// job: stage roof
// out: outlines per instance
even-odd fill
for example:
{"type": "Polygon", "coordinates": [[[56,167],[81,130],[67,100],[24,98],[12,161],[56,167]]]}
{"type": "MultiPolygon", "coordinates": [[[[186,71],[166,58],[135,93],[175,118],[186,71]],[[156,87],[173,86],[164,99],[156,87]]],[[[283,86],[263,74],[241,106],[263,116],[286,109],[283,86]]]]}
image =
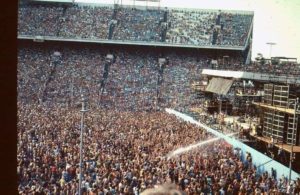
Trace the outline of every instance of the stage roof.
{"type": "Polygon", "coordinates": [[[273,82],[277,83],[294,84],[300,84],[300,78],[299,76],[289,75],[276,75],[263,73],[249,72],[239,71],[219,70],[207,69],[203,69],[202,74],[203,75],[211,76],[216,77],[230,78],[239,79],[251,80],[263,82],[273,82]]]}
{"type": "Polygon", "coordinates": [[[226,95],[228,92],[233,83],[233,80],[220,78],[212,78],[209,82],[208,86],[206,87],[206,91],[222,95],[226,95]]]}

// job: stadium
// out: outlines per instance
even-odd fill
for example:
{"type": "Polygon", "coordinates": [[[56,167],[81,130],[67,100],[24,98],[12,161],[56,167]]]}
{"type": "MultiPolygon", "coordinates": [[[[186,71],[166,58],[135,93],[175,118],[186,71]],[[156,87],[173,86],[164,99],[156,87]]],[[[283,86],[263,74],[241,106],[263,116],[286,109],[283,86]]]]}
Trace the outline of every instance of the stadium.
{"type": "Polygon", "coordinates": [[[18,110],[17,137],[17,169],[19,194],[76,194],[80,195],[137,194],[300,194],[300,136],[299,125],[300,68],[296,58],[259,56],[253,61],[252,51],[254,11],[207,9],[192,9],[161,7],[159,0],[151,0],[157,6],[125,5],[118,1],[111,4],[96,4],[78,3],[74,1],[20,0],[18,11],[18,31],[17,104],[18,110]]]}

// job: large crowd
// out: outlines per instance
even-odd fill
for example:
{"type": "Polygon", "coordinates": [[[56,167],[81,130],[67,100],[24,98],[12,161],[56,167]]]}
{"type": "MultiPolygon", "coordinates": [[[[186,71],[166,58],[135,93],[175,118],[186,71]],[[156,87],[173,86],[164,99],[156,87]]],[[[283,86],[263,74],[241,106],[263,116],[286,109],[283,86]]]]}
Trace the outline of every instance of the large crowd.
{"type": "Polygon", "coordinates": [[[63,11],[65,10],[61,7],[45,6],[34,6],[26,7],[20,6],[18,10],[18,34],[22,35],[37,36],[57,36],[61,26],[61,20],[63,16],[63,11]]]}
{"type": "Polygon", "coordinates": [[[59,46],[50,48],[25,46],[19,49],[18,64],[18,84],[19,100],[23,102],[37,102],[49,105],[54,103],[59,103],[64,106],[74,106],[83,89],[89,90],[91,104],[106,108],[110,108],[122,110],[152,110],[167,107],[180,108],[189,105],[191,102],[190,96],[193,95],[190,86],[200,73],[202,68],[206,66],[208,57],[196,57],[188,54],[183,58],[178,57],[176,52],[167,53],[164,58],[167,64],[160,75],[160,69],[158,64],[159,54],[150,50],[144,51],[130,51],[126,52],[115,50],[115,59],[108,62],[106,56],[110,53],[109,49],[101,48],[94,49],[90,48],[73,48],[69,47],[59,48],[59,46]],[[105,65],[108,65],[108,73],[105,78],[105,65]]]}
{"type": "Polygon", "coordinates": [[[179,44],[205,45],[212,45],[212,37],[213,27],[215,24],[216,14],[212,12],[202,12],[204,11],[195,12],[179,10],[174,10],[170,13],[170,17],[169,21],[171,25],[167,33],[166,41],[170,43],[179,44]]]}
{"type": "Polygon", "coordinates": [[[244,46],[247,40],[253,16],[242,14],[233,14],[225,12],[203,11],[182,10],[174,9],[169,10],[157,9],[147,9],[102,7],[93,5],[82,5],[76,4],[63,7],[59,5],[23,5],[19,7],[18,32],[19,35],[35,36],[51,36],[63,38],[88,39],[96,40],[95,39],[132,41],[161,42],[172,44],[199,45],[244,46]],[[216,18],[220,18],[218,23],[216,18]]]}
{"type": "MultiPolygon", "coordinates": [[[[134,110],[150,110],[168,107],[179,109],[184,109],[195,102],[196,96],[191,86],[195,81],[202,79],[198,76],[203,68],[211,68],[210,61],[213,57],[205,54],[191,54],[182,51],[174,52],[167,52],[163,57],[166,61],[163,70],[160,69],[158,61],[160,54],[149,49],[146,51],[133,50],[125,52],[119,49],[114,51],[114,59],[108,63],[106,57],[111,51],[105,48],[78,48],[66,47],[62,48],[59,46],[48,48],[36,46],[34,47],[29,46],[19,49],[18,62],[18,84],[19,100],[25,102],[38,102],[47,104],[55,102],[67,106],[74,106],[83,89],[88,89],[91,97],[91,104],[108,108],[134,110]],[[106,65],[109,67],[106,76],[104,76],[106,65]]],[[[268,73],[274,74],[272,67],[278,67],[270,65],[268,70],[255,64],[246,66],[242,66],[237,55],[232,65],[219,65],[221,69],[249,71],[268,73]],[[263,68],[265,71],[259,71],[263,68]]],[[[289,69],[284,68],[277,68],[278,74],[299,75],[299,67],[292,63],[289,69]]]]}
{"type": "MultiPolygon", "coordinates": [[[[165,182],[162,169],[167,165],[165,155],[174,148],[186,144],[192,143],[205,137],[205,133],[197,128],[184,122],[176,122],[176,118],[162,112],[154,113],[149,113],[119,112],[107,110],[94,110],[88,113],[85,120],[84,147],[84,187],[88,190],[95,190],[99,192],[115,191],[115,193],[126,192],[131,194],[135,191],[139,191],[157,184],[165,182]],[[194,129],[191,131],[180,132],[185,129],[194,129]],[[163,143],[163,139],[169,140],[163,143]]],[[[19,115],[20,119],[18,128],[19,132],[18,160],[19,164],[18,171],[20,182],[20,190],[24,190],[28,186],[32,189],[48,191],[63,191],[73,194],[77,191],[78,177],[78,162],[79,158],[78,153],[79,118],[80,116],[76,110],[72,110],[60,108],[52,109],[38,105],[20,105],[19,115]]]]}
{"type": "Polygon", "coordinates": [[[85,114],[83,161],[83,180],[82,185],[84,194],[139,194],[147,188],[152,188],[164,183],[175,183],[178,189],[188,194],[198,194],[217,193],[221,194],[272,193],[299,193],[300,180],[294,181],[289,186],[287,179],[283,177],[278,180],[270,173],[258,174],[249,154],[247,160],[243,162],[237,148],[233,148],[224,141],[218,141],[189,152],[168,158],[170,153],[176,149],[214,137],[205,131],[164,112],[163,108],[169,107],[177,109],[184,109],[194,103],[193,95],[189,86],[197,77],[203,67],[208,67],[209,55],[194,55],[189,52],[165,52],[163,57],[154,51],[134,50],[114,50],[111,60],[107,57],[111,50],[105,48],[45,46],[32,45],[28,46],[21,45],[18,54],[18,141],[17,152],[19,185],[18,189],[20,194],[40,193],[53,194],[76,194],[78,190],[79,174],[80,96],[85,89],[90,111],[85,114]],[[165,65],[158,66],[158,58],[166,58],[165,65]]]}
{"type": "Polygon", "coordinates": [[[105,7],[78,6],[74,6],[66,9],[64,17],[61,18],[62,22],[61,23],[61,28],[59,29],[58,36],[60,37],[69,38],[100,39],[108,39],[108,34],[109,26],[112,16],[113,10],[109,8],[105,7]]]}
{"type": "Polygon", "coordinates": [[[248,37],[249,31],[250,26],[252,21],[252,16],[250,15],[245,14],[245,15],[240,14],[224,13],[220,12],[220,26],[216,44],[219,45],[224,45],[237,46],[235,45],[241,46],[245,45],[245,43],[248,37]]]}
{"type": "Polygon", "coordinates": [[[113,34],[113,39],[118,40],[122,40],[143,41],[150,41],[161,42],[161,23],[163,19],[163,11],[159,10],[143,10],[128,8],[121,8],[117,13],[116,19],[118,20],[118,24],[117,24],[113,34]]]}
{"type": "MultiPolygon", "coordinates": [[[[210,139],[211,135],[189,123],[179,120],[174,116],[161,112],[121,112],[109,110],[94,109],[86,114],[85,121],[83,156],[83,180],[82,185],[84,194],[138,194],[148,188],[152,188],[164,183],[175,183],[178,189],[188,194],[240,194],[283,193],[294,194],[299,193],[300,180],[293,182],[290,186],[284,176],[277,181],[272,174],[265,173],[258,176],[255,166],[252,165],[251,154],[246,157],[246,162],[242,162],[238,148],[233,148],[224,141],[218,141],[189,152],[168,158],[169,153],[183,146],[196,143],[202,140],[210,139]]],[[[76,110],[68,109],[59,107],[52,109],[36,104],[19,104],[18,141],[18,164],[17,171],[19,179],[19,194],[37,193],[74,194],[78,191],[79,171],[79,153],[80,113],[76,110]]]]}
{"type": "MultiPolygon", "coordinates": [[[[155,50],[151,49],[116,49],[112,50],[108,47],[77,47],[56,45],[47,47],[34,44],[30,46],[20,45],[18,53],[18,134],[17,157],[18,190],[20,194],[78,194],[79,176],[80,97],[83,93],[88,99],[89,111],[85,114],[84,129],[82,188],[84,195],[133,194],[137,195],[149,188],[154,188],[165,183],[173,183],[179,191],[188,194],[300,194],[300,178],[290,183],[287,178],[268,173],[259,174],[249,153],[244,160],[237,148],[233,148],[223,140],[216,141],[191,151],[173,156],[169,156],[174,150],[212,138],[214,136],[204,130],[165,112],[163,108],[172,108],[185,112],[199,103],[191,86],[198,78],[203,68],[212,68],[267,73],[278,75],[300,75],[299,64],[287,62],[285,66],[255,63],[247,66],[243,66],[243,56],[231,55],[224,59],[227,53],[209,54],[200,52],[155,50]]],[[[164,42],[174,44],[236,46],[244,46],[247,40],[253,16],[249,15],[210,11],[160,10],[102,7],[94,6],[24,5],[19,7],[18,35],[47,36],[81,39],[106,39],[129,41],[164,42]]],[[[200,119],[212,125],[213,116],[200,119]]],[[[234,127],[228,126],[223,132],[233,132],[234,127]]]]}
{"type": "Polygon", "coordinates": [[[58,47],[52,48],[51,50],[41,47],[34,47],[36,48],[26,47],[19,50],[18,61],[18,92],[20,101],[31,103],[49,103],[54,102],[66,106],[73,104],[75,99],[80,96],[81,89],[89,88],[91,94],[94,95],[99,87],[100,80],[103,70],[102,63],[104,55],[99,54],[92,50],[83,49],[79,50],[65,49],[60,52],[58,47]]]}

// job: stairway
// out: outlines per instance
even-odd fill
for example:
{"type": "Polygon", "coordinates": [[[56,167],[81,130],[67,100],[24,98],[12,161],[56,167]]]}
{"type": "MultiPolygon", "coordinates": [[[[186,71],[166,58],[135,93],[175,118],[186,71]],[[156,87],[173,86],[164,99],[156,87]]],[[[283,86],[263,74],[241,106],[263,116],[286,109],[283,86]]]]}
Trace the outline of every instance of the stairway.
{"type": "Polygon", "coordinates": [[[112,39],[115,26],[115,25],[112,21],[109,26],[109,28],[108,39],[111,40],[112,39]]]}
{"type": "Polygon", "coordinates": [[[106,82],[108,77],[109,72],[111,63],[109,62],[105,62],[104,71],[103,75],[102,76],[102,80],[100,82],[100,94],[102,95],[104,91],[106,82]]]}

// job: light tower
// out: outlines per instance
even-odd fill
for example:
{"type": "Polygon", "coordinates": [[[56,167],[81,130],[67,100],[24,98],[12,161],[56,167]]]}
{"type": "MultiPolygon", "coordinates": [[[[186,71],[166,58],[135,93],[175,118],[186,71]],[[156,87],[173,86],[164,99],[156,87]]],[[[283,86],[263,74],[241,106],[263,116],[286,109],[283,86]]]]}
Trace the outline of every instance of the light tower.
{"type": "Polygon", "coordinates": [[[270,61],[271,59],[272,49],[273,45],[276,45],[276,43],[272,42],[267,42],[266,44],[270,46],[269,55],[270,61]]]}

